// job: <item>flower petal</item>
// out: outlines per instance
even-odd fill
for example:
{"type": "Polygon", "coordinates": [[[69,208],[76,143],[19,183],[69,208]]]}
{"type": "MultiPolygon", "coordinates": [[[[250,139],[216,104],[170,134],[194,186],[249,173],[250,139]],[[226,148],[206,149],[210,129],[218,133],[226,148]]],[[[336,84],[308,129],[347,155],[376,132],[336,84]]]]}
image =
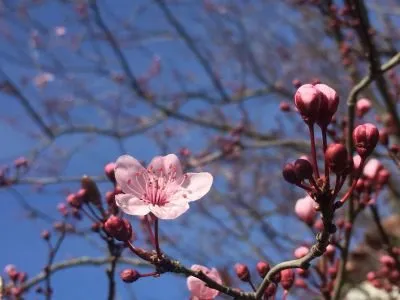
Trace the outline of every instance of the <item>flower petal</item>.
{"type": "Polygon", "coordinates": [[[115,169],[115,175],[117,183],[121,188],[124,193],[129,194],[133,194],[140,197],[143,192],[145,185],[145,181],[142,175],[137,175],[145,172],[145,168],[136,159],[131,156],[127,155],[123,155],[118,158],[116,162],[115,169]]]}
{"type": "Polygon", "coordinates": [[[152,205],[149,206],[150,211],[157,217],[160,219],[174,219],[178,217],[188,210],[190,205],[186,202],[182,202],[180,203],[168,203],[162,206],[152,205]]]}
{"type": "Polygon", "coordinates": [[[131,215],[137,215],[142,216],[147,214],[150,212],[149,205],[145,202],[141,200],[134,195],[130,194],[118,194],[115,196],[116,200],[116,204],[121,208],[124,213],[131,215]]]}
{"type": "Polygon", "coordinates": [[[187,201],[193,201],[197,200],[201,198],[208,193],[212,185],[213,181],[213,177],[210,173],[206,172],[202,172],[200,173],[187,173],[187,178],[182,186],[185,190],[185,194],[187,198],[187,201]]]}
{"type": "Polygon", "coordinates": [[[148,167],[148,169],[152,169],[155,173],[155,174],[159,176],[162,175],[168,175],[171,171],[175,171],[176,180],[179,181],[183,174],[181,164],[178,157],[174,154],[168,154],[170,155],[162,156],[158,156],[153,158],[148,167]],[[160,175],[160,171],[162,172],[160,175]]]}

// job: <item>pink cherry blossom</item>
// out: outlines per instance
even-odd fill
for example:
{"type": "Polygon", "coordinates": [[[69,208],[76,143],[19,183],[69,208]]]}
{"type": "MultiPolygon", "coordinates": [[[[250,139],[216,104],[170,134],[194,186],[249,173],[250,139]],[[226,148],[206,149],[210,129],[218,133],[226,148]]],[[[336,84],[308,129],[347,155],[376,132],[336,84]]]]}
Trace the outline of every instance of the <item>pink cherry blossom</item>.
{"type": "Polygon", "coordinates": [[[115,174],[117,183],[121,188],[124,193],[116,195],[116,203],[126,214],[144,216],[150,212],[160,219],[175,219],[185,212],[189,207],[189,202],[197,200],[201,198],[208,193],[213,182],[213,177],[210,173],[204,172],[183,174],[180,162],[176,155],[170,154],[166,156],[158,156],[154,158],[146,169],[134,158],[128,155],[123,155],[117,159],[115,169],[115,174]]]}
{"type": "Polygon", "coordinates": [[[379,170],[383,168],[383,166],[379,160],[375,159],[370,159],[366,164],[363,170],[363,175],[364,175],[369,178],[371,178],[371,179],[376,177],[379,171],[379,170]]]}
{"type": "Polygon", "coordinates": [[[43,72],[39,74],[34,78],[34,84],[39,88],[43,88],[50,82],[54,81],[54,75],[50,73],[46,72],[43,72]]]}
{"type": "Polygon", "coordinates": [[[316,215],[316,211],[314,207],[315,204],[313,199],[310,196],[306,196],[306,197],[298,199],[295,205],[295,212],[299,219],[308,224],[312,224],[315,216],[316,215]]]}
{"type": "MultiPolygon", "coordinates": [[[[219,292],[217,290],[207,287],[205,283],[201,280],[190,275],[187,279],[187,284],[188,288],[191,293],[192,299],[205,300],[209,300],[213,299],[218,296],[219,292]]],[[[196,271],[201,271],[210,278],[220,284],[222,284],[222,280],[219,273],[215,268],[209,269],[207,267],[199,265],[192,265],[191,270],[196,271]]]]}

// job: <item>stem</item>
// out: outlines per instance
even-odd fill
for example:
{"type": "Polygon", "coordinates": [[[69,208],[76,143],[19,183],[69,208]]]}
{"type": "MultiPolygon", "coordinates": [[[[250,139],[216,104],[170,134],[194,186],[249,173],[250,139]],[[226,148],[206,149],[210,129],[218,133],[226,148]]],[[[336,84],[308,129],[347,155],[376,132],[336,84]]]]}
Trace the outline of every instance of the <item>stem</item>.
{"type": "Polygon", "coordinates": [[[314,129],[313,125],[310,124],[309,127],[309,131],[311,142],[311,148],[312,162],[315,176],[318,178],[320,177],[318,167],[316,155],[316,151],[315,138],[314,129]]]}
{"type": "Polygon", "coordinates": [[[253,280],[249,279],[248,282],[254,292],[256,292],[256,290],[255,286],[252,281],[253,280]]]}
{"type": "Polygon", "coordinates": [[[322,136],[323,140],[323,144],[324,162],[324,166],[326,185],[329,190],[330,183],[329,172],[328,164],[327,161],[325,157],[325,153],[327,149],[327,128],[325,127],[326,128],[321,128],[322,136]]]}
{"type": "Polygon", "coordinates": [[[361,159],[360,166],[358,167],[356,176],[353,178],[353,182],[350,188],[347,192],[342,198],[343,199],[339,200],[340,204],[342,205],[351,195],[358,181],[358,180],[361,176],[361,172],[363,168],[365,160],[365,159],[363,156],[361,159]]]}
{"type": "Polygon", "coordinates": [[[157,255],[160,259],[162,257],[162,253],[159,245],[159,232],[158,228],[159,230],[158,217],[157,219],[156,217],[154,226],[155,230],[155,244],[157,255]]]}
{"type": "Polygon", "coordinates": [[[149,221],[150,216],[148,215],[144,217],[145,219],[146,228],[147,228],[151,242],[152,243],[155,248],[156,246],[156,241],[151,227],[150,220],[149,221]]]}

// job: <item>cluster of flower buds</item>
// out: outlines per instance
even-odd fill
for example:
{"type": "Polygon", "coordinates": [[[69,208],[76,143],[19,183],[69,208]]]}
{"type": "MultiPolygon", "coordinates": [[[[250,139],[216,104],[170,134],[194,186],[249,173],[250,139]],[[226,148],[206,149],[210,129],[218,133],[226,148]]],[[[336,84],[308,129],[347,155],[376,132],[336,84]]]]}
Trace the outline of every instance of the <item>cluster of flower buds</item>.
{"type": "MultiPolygon", "coordinates": [[[[382,255],[379,260],[380,266],[376,272],[372,271],[368,272],[367,277],[367,281],[375,287],[375,288],[382,289],[389,293],[396,287],[398,289],[400,286],[400,269],[399,262],[391,256],[387,255],[382,255]]],[[[399,253],[394,253],[398,258],[399,253]]]]}
{"type": "Polygon", "coordinates": [[[296,92],[294,97],[294,101],[297,108],[304,121],[307,125],[310,133],[311,155],[311,160],[307,157],[302,157],[298,159],[293,163],[289,163],[284,166],[282,173],[285,180],[300,187],[306,191],[309,197],[297,202],[295,211],[299,218],[308,224],[312,224],[315,213],[313,209],[322,210],[329,211],[340,207],[352,193],[368,156],[372,153],[379,140],[379,130],[372,124],[367,123],[358,126],[353,130],[352,135],[354,146],[361,159],[357,166],[355,166],[344,144],[336,142],[328,145],[327,140],[328,126],[332,121],[338,107],[339,101],[339,97],[335,90],[324,84],[319,83],[315,84],[305,84],[300,86],[296,92]],[[322,149],[324,156],[324,174],[320,176],[318,163],[317,148],[315,141],[314,130],[315,123],[319,126],[321,130],[323,141],[322,149]],[[334,201],[342,187],[348,175],[352,175],[354,181],[352,186],[340,201],[334,204],[334,201]],[[331,189],[331,175],[335,175],[336,181],[331,189]],[[315,201],[316,205],[311,205],[310,198],[315,201]]]}
{"type": "Polygon", "coordinates": [[[15,159],[12,166],[4,166],[0,167],[0,187],[5,187],[10,185],[14,182],[18,180],[18,178],[23,174],[21,173],[26,172],[28,171],[29,163],[28,159],[24,157],[20,157],[16,159],[15,159]]]}
{"type": "Polygon", "coordinates": [[[20,299],[19,298],[22,294],[24,290],[23,291],[22,285],[27,281],[28,277],[26,272],[18,271],[18,269],[13,265],[7,265],[4,270],[9,280],[10,284],[6,284],[3,292],[3,296],[8,297],[12,297],[16,299],[20,299]]]}

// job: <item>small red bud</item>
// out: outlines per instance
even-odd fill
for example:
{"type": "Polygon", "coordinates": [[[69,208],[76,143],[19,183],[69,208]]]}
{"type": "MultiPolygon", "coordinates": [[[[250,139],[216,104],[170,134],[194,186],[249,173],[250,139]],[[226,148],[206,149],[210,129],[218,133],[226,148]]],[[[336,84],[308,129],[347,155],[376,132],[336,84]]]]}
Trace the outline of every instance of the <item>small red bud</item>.
{"type": "Polygon", "coordinates": [[[336,174],[340,174],[344,171],[345,171],[348,165],[348,154],[346,148],[341,144],[333,144],[329,145],[325,153],[325,157],[328,164],[330,170],[336,174]]]}
{"type": "Polygon", "coordinates": [[[313,168],[311,164],[308,160],[304,159],[297,159],[294,164],[294,168],[296,176],[298,179],[299,180],[309,179],[312,178],[313,174],[313,168]]]}
{"type": "Polygon", "coordinates": [[[279,106],[281,111],[284,112],[289,112],[291,109],[290,104],[285,101],[282,101],[279,106]]]}
{"type": "Polygon", "coordinates": [[[82,197],[80,197],[76,194],[69,194],[66,200],[68,204],[72,207],[76,208],[80,208],[82,205],[82,197]]]}
{"type": "Polygon", "coordinates": [[[120,277],[123,281],[127,283],[131,283],[137,281],[140,277],[140,273],[133,269],[125,269],[120,273],[120,277]]]}
{"type": "Polygon", "coordinates": [[[384,185],[388,183],[389,181],[390,176],[390,172],[386,169],[382,169],[378,172],[377,179],[377,180],[380,185],[384,185]]]}
{"type": "Polygon", "coordinates": [[[266,262],[262,261],[259,261],[256,266],[257,271],[261,278],[264,278],[266,276],[270,269],[270,265],[266,262]]]}
{"type": "Polygon", "coordinates": [[[245,264],[238,263],[234,266],[236,274],[240,280],[245,281],[243,282],[248,282],[250,279],[250,274],[248,268],[245,264]]]}
{"type": "Polygon", "coordinates": [[[356,113],[357,117],[361,118],[370,110],[372,105],[370,100],[365,98],[361,98],[363,99],[359,99],[356,104],[356,113]]]}
{"type": "Polygon", "coordinates": [[[295,168],[293,164],[289,163],[285,165],[282,171],[282,174],[285,180],[290,183],[292,184],[296,184],[300,182],[301,181],[297,178],[295,168]]]}
{"type": "Polygon", "coordinates": [[[384,128],[379,131],[379,141],[382,145],[387,146],[388,146],[389,142],[389,137],[388,130],[384,128]]]}
{"type": "Polygon", "coordinates": [[[384,265],[388,267],[392,267],[395,266],[395,261],[392,256],[386,255],[384,255],[380,257],[380,262],[384,265]]]}
{"type": "Polygon", "coordinates": [[[293,285],[295,277],[295,274],[292,269],[285,269],[280,272],[281,276],[281,280],[280,282],[284,290],[289,290],[293,285]]]}
{"type": "Polygon", "coordinates": [[[112,216],[108,218],[108,219],[104,224],[105,229],[111,236],[120,241],[127,241],[132,239],[133,237],[132,227],[130,223],[125,219],[120,218],[115,216],[112,216]]]}
{"type": "Polygon", "coordinates": [[[296,278],[294,285],[299,288],[307,289],[308,288],[307,284],[304,279],[300,278],[298,278],[297,280],[296,278]]]}
{"type": "Polygon", "coordinates": [[[46,241],[50,239],[50,232],[47,230],[43,230],[41,234],[41,236],[45,241],[46,239],[46,241]]]}
{"type": "Polygon", "coordinates": [[[265,291],[265,296],[268,298],[274,296],[277,290],[277,288],[276,284],[272,283],[270,283],[267,287],[265,291]]]}
{"type": "Polygon", "coordinates": [[[27,168],[29,164],[27,159],[24,157],[21,157],[17,158],[14,162],[14,166],[17,168],[27,168]]]}
{"type": "Polygon", "coordinates": [[[360,125],[355,128],[353,132],[353,138],[356,150],[361,157],[366,157],[371,154],[376,146],[379,139],[379,132],[375,125],[369,123],[365,123],[367,124],[360,125]]]}
{"type": "Polygon", "coordinates": [[[114,183],[116,182],[115,175],[115,170],[114,172],[115,167],[115,163],[114,162],[110,162],[112,163],[108,163],[104,168],[104,171],[109,180],[114,183]]]}

